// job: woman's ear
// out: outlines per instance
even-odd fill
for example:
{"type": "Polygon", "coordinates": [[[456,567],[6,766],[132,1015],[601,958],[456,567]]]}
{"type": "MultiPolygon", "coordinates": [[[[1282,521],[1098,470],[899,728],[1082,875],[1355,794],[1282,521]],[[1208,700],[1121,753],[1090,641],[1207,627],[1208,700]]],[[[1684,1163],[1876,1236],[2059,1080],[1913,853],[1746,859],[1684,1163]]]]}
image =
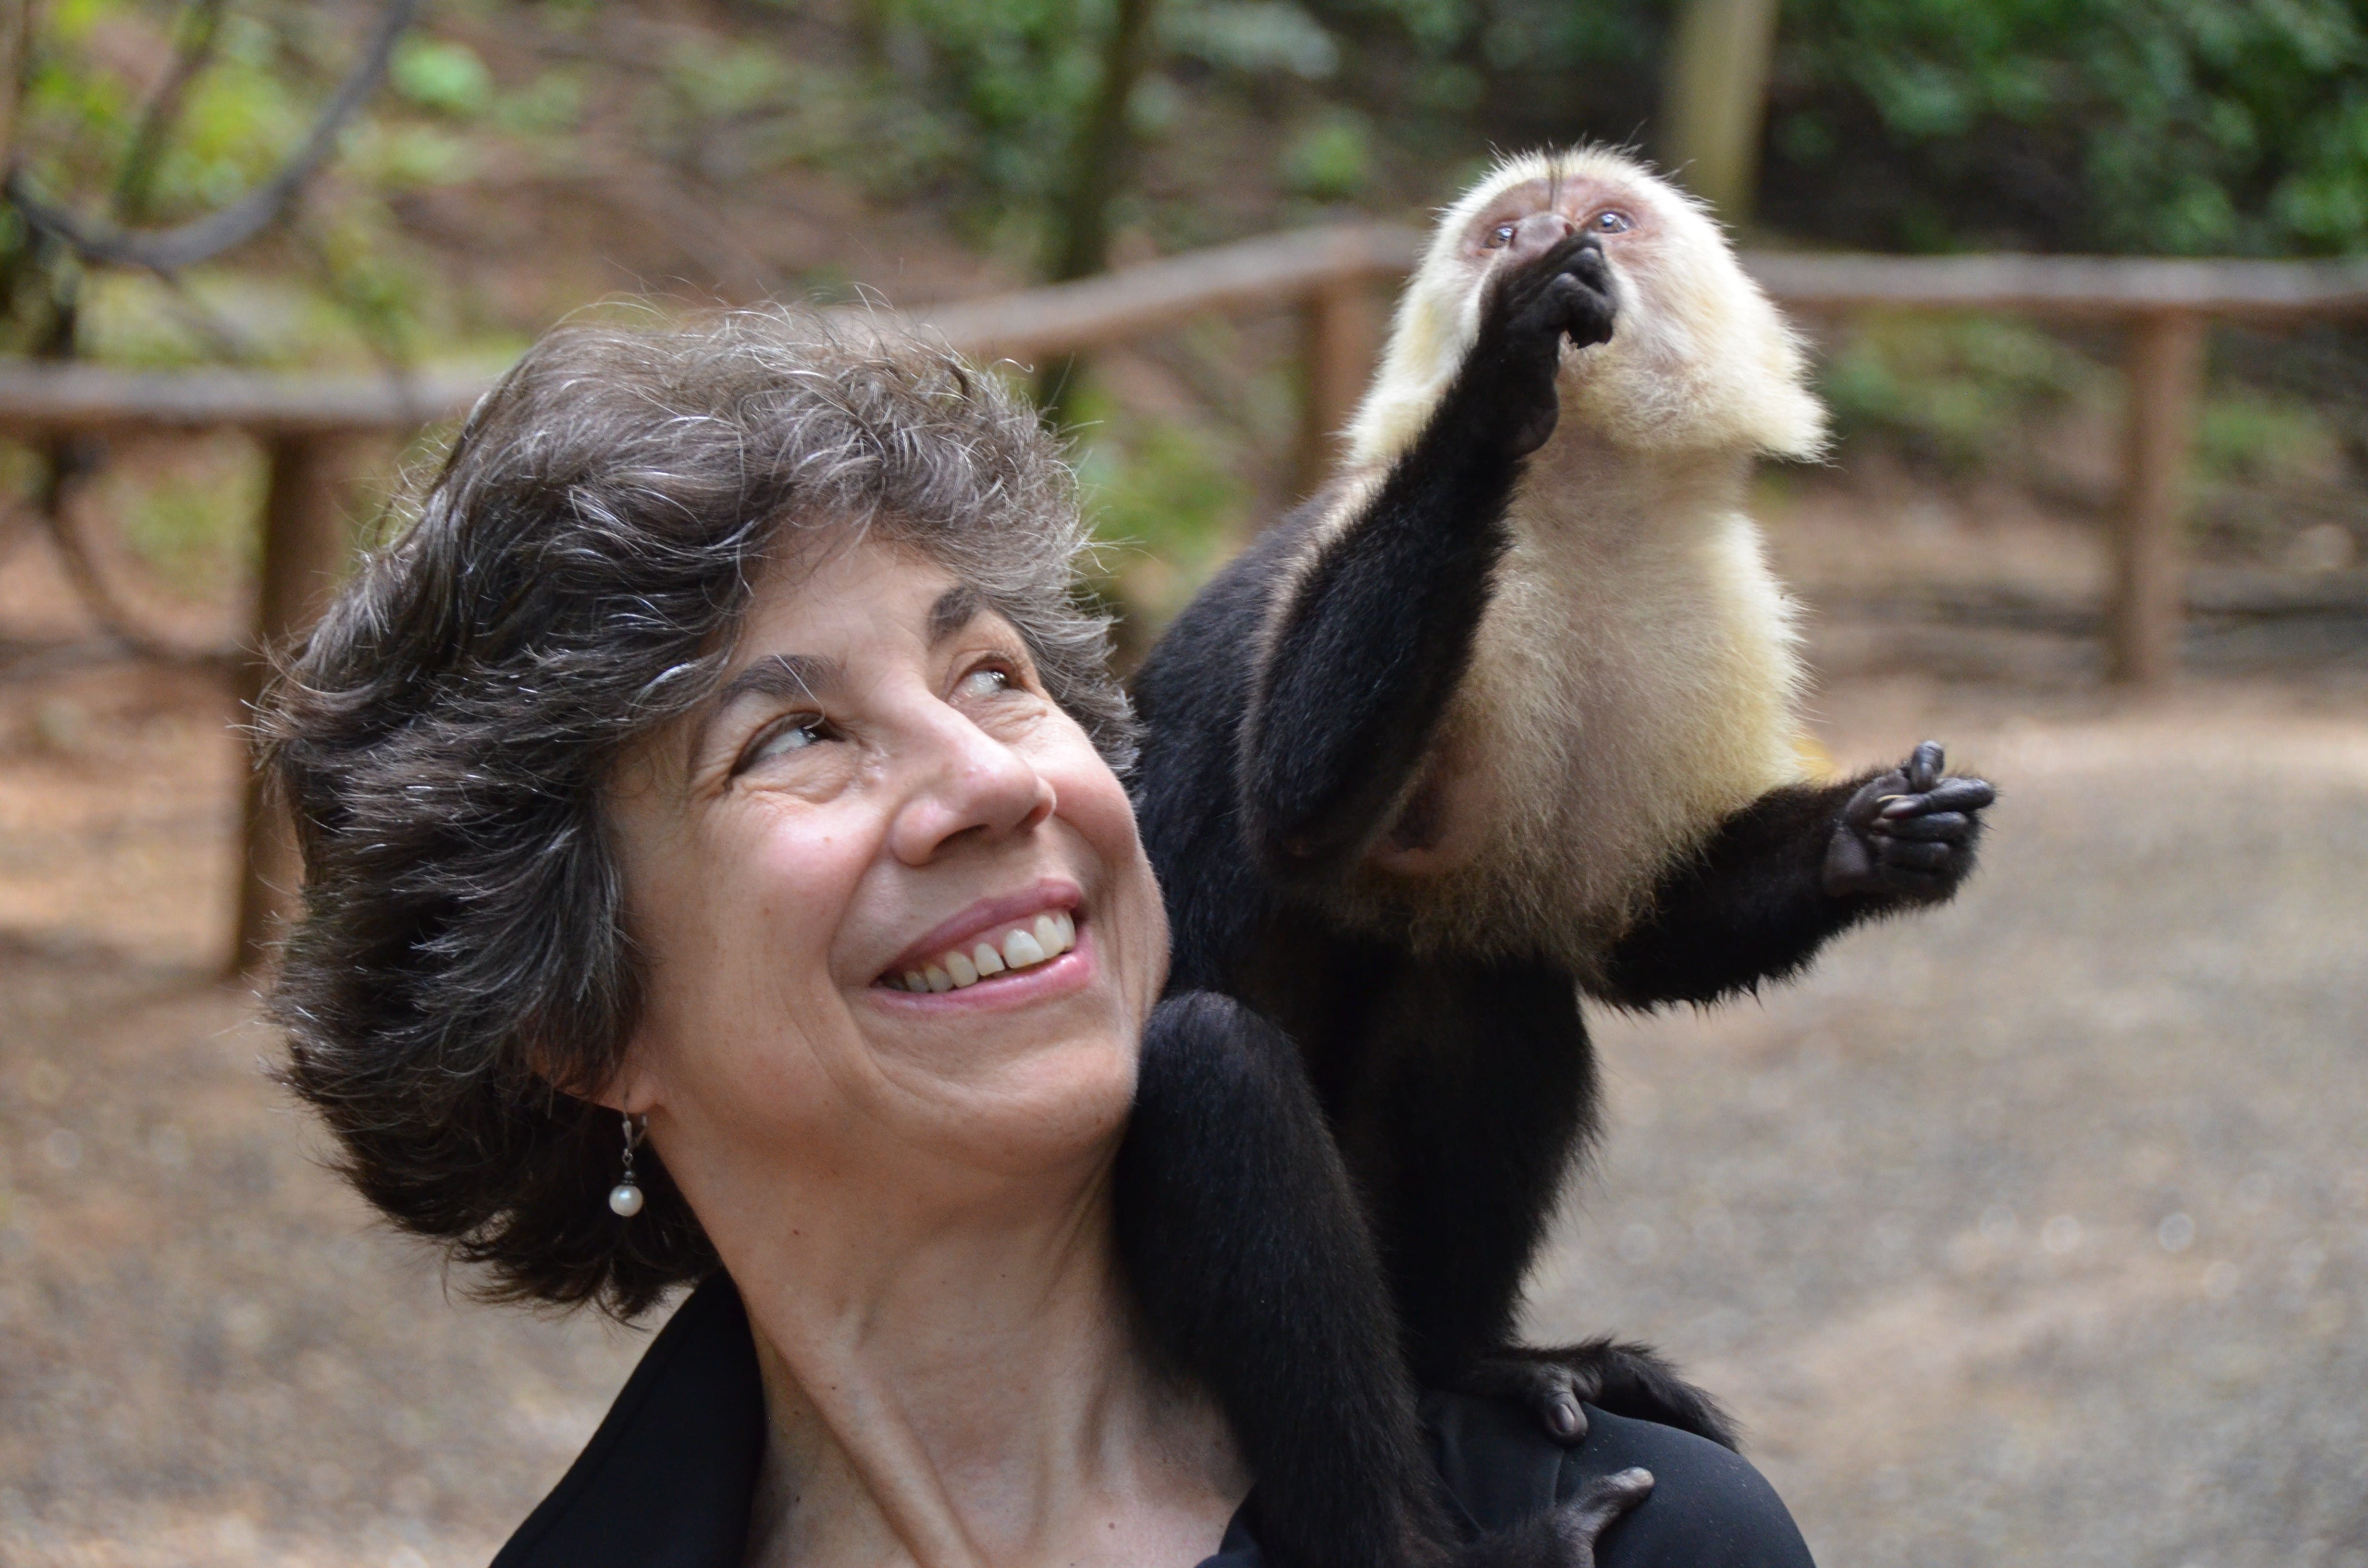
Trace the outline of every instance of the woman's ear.
{"type": "Polygon", "coordinates": [[[643,1116],[659,1101],[657,1076],[647,1069],[645,1054],[637,1040],[629,1041],[620,1065],[596,1091],[583,1096],[593,1103],[632,1116],[643,1116]]]}
{"type": "Polygon", "coordinates": [[[646,1069],[646,1056],[637,1038],[629,1040],[615,1069],[598,1080],[586,1075],[580,1069],[560,1068],[542,1051],[532,1052],[533,1073],[564,1095],[594,1106],[632,1116],[643,1116],[659,1099],[655,1074],[646,1069]]]}

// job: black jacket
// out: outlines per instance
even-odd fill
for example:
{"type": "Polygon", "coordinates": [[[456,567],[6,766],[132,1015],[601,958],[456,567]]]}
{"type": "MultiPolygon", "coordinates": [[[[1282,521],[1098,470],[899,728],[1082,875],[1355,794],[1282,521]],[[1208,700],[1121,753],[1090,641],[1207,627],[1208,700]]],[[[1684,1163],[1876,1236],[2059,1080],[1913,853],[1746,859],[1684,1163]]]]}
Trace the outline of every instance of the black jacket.
{"type": "MultiPolygon", "coordinates": [[[[746,1316],[730,1279],[720,1273],[695,1290],[653,1342],[584,1452],[495,1558],[493,1568],[743,1568],[750,1506],[767,1436],[761,1385],[746,1316]]],[[[1811,1568],[1808,1552],[1781,1501],[1750,1466],[1729,1451],[1688,1434],[1591,1410],[1588,1438],[1570,1450],[1550,1440],[1523,1411],[1467,1396],[1432,1395],[1424,1408],[1442,1474],[1465,1522],[1476,1530],[1503,1527],[1574,1494],[1586,1479],[1641,1463],[1656,1474],[1655,1494],[1607,1533],[1598,1560],[1602,1568],[1811,1568]]],[[[1254,1492],[1203,1568],[1260,1568],[1254,1492]]]]}

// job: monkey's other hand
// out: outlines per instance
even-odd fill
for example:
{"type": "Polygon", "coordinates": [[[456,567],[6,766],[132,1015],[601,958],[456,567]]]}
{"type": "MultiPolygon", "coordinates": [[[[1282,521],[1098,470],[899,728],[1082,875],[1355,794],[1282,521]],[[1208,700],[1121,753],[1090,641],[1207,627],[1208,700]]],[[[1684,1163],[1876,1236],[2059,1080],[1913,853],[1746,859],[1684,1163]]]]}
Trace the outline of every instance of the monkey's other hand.
{"type": "Polygon", "coordinates": [[[1654,1486],[1653,1473],[1640,1467],[1634,1467],[1587,1481],[1575,1496],[1516,1528],[1485,1537],[1460,1549],[1452,1559],[1453,1568],[1594,1568],[1597,1544],[1606,1529],[1648,1496],[1654,1486]]]}
{"type": "Polygon", "coordinates": [[[1475,1361],[1457,1382],[1460,1392],[1524,1404],[1554,1440],[1572,1446],[1585,1439],[1588,1429],[1583,1404],[1676,1427],[1738,1451],[1740,1439],[1731,1421],[1712,1397],[1686,1381],[1672,1364],[1646,1346],[1600,1339],[1561,1347],[1506,1346],[1475,1361]]]}
{"type": "Polygon", "coordinates": [[[1867,896],[1935,903],[1950,897],[1971,869],[1984,823],[1980,813],[1997,799],[1994,787],[1983,778],[1945,775],[1943,748],[1937,742],[1925,742],[1896,769],[1869,781],[1851,796],[1832,835],[1823,868],[1824,891],[1834,896],[1867,896]]]}
{"type": "Polygon", "coordinates": [[[1485,412],[1486,424],[1512,457],[1524,457],[1540,449],[1554,431],[1560,412],[1556,384],[1564,340],[1582,348],[1610,340],[1616,313],[1610,268],[1600,240],[1590,233],[1570,236],[1534,259],[1500,273],[1490,284],[1478,335],[1464,371],[1471,386],[1492,406],[1485,412]]]}

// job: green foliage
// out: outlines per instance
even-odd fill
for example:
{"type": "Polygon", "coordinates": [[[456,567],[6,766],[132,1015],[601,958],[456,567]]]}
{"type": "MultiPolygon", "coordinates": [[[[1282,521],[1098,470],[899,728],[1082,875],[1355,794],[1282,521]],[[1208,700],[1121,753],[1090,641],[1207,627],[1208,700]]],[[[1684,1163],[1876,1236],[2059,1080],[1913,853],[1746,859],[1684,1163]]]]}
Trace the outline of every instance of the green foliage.
{"type": "Polygon", "coordinates": [[[1794,213],[1850,214],[1869,232],[1838,237],[1931,249],[2018,241],[2061,248],[2137,252],[2271,254],[2340,252],[2368,244],[2368,8],[2355,0],[1795,0],[1784,9],[1778,100],[1770,129],[1778,182],[1795,189],[1794,213]]]}
{"type": "Polygon", "coordinates": [[[1945,317],[1904,313],[1866,315],[1855,321],[1824,363],[1822,390],[1842,441],[1871,437],[1917,457],[1952,467],[1969,467],[2008,445],[2019,426],[2106,384],[2109,373],[2040,329],[2021,320],[1983,316],[1945,317]]]}
{"type": "Polygon", "coordinates": [[[2206,481],[2253,485],[2340,482],[2346,470],[2340,440],[2322,412],[2309,403],[2244,388],[2228,388],[2207,400],[2200,415],[2195,449],[2198,474],[2206,481]]]}
{"type": "Polygon", "coordinates": [[[402,40],[390,64],[390,84],[398,94],[416,105],[464,119],[481,116],[493,101],[495,86],[493,75],[476,51],[465,43],[414,33],[402,40]]]}
{"type": "MultiPolygon", "coordinates": [[[[115,187],[129,153],[144,102],[138,85],[111,57],[127,52],[126,40],[141,36],[165,49],[173,13],[166,7],[117,0],[72,0],[41,13],[44,26],[35,33],[13,151],[39,188],[69,196],[115,187]]],[[[159,166],[149,204],[154,220],[168,222],[218,207],[269,174],[309,125],[311,107],[301,78],[287,70],[270,28],[234,11],[223,22],[211,67],[192,85],[159,166]]]]}
{"type": "Polygon", "coordinates": [[[1294,194],[1320,201],[1347,201],[1362,194],[1370,178],[1372,160],[1370,130],[1362,115],[1337,108],[1318,115],[1284,147],[1279,168],[1285,187],[1294,194]]]}
{"type": "Polygon", "coordinates": [[[908,96],[912,108],[899,125],[913,144],[905,168],[939,187],[960,189],[969,215],[986,229],[1027,224],[1058,187],[1081,119],[1100,80],[1100,51],[1115,18],[1112,0],[879,0],[876,27],[892,45],[879,73],[879,85],[908,96]]]}
{"type": "Polygon", "coordinates": [[[1274,0],[1213,0],[1207,5],[1170,6],[1164,29],[1166,45],[1175,53],[1246,77],[1284,73],[1311,82],[1330,78],[1341,64],[1338,41],[1301,6],[1274,0]]]}
{"type": "Polygon", "coordinates": [[[1216,442],[1188,425],[1170,420],[1143,420],[1131,417],[1088,383],[1073,405],[1080,415],[1075,461],[1096,535],[1116,547],[1145,550],[1173,562],[1203,558],[1220,546],[1226,529],[1239,519],[1247,498],[1246,490],[1224,460],[1216,442]]]}
{"type": "MultiPolygon", "coordinates": [[[[316,182],[294,222],[271,239],[199,274],[179,292],[112,270],[88,279],[63,249],[37,240],[12,213],[0,228],[0,304],[9,347],[22,350],[69,333],[78,350],[146,364],[226,358],[271,362],[400,354],[415,332],[424,280],[407,256],[387,202],[409,189],[458,183],[475,176],[482,159],[466,129],[494,100],[493,75],[473,50],[452,40],[416,34],[402,42],[391,71],[394,114],[366,116],[347,130],[339,176],[316,182]],[[221,267],[253,267],[257,250],[295,269],[269,308],[225,312],[211,301],[221,267]]],[[[161,0],[63,0],[38,12],[13,148],[31,185],[52,200],[103,222],[174,225],[219,210],[274,175],[307,136],[330,89],[350,66],[359,30],[337,24],[363,14],[281,0],[233,0],[176,106],[159,95],[177,51],[194,37],[185,7],[161,0]],[[161,103],[167,104],[146,178],[132,180],[135,149],[161,103]]]]}
{"type": "Polygon", "coordinates": [[[100,504],[118,522],[121,539],[155,581],[185,597],[218,596],[226,585],[249,579],[258,562],[260,540],[252,521],[259,516],[266,483],[264,464],[250,444],[234,438],[183,449],[157,466],[116,471],[108,476],[100,504]]]}

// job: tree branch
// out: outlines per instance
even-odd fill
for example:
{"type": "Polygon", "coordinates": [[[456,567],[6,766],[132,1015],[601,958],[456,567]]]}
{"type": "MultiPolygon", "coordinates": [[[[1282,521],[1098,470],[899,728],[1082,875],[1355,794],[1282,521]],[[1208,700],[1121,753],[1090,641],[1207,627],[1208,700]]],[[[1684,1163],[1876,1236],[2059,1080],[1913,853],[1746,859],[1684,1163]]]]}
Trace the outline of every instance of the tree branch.
{"type": "Polygon", "coordinates": [[[220,212],[161,232],[97,227],[33,195],[19,167],[11,169],[0,191],[33,228],[54,236],[86,260],[133,266],[167,275],[204,261],[252,239],[278,221],[292,199],[329,157],[345,125],[375,91],[386,71],[395,44],[416,17],[423,0],[387,0],[370,40],[294,155],[269,178],[220,212]]]}
{"type": "Polygon", "coordinates": [[[175,60],[144,109],[118,181],[114,198],[114,216],[119,222],[137,223],[146,216],[149,199],[168,137],[178,122],[190,85],[211,62],[217,45],[227,0],[188,0],[175,60]]]}

